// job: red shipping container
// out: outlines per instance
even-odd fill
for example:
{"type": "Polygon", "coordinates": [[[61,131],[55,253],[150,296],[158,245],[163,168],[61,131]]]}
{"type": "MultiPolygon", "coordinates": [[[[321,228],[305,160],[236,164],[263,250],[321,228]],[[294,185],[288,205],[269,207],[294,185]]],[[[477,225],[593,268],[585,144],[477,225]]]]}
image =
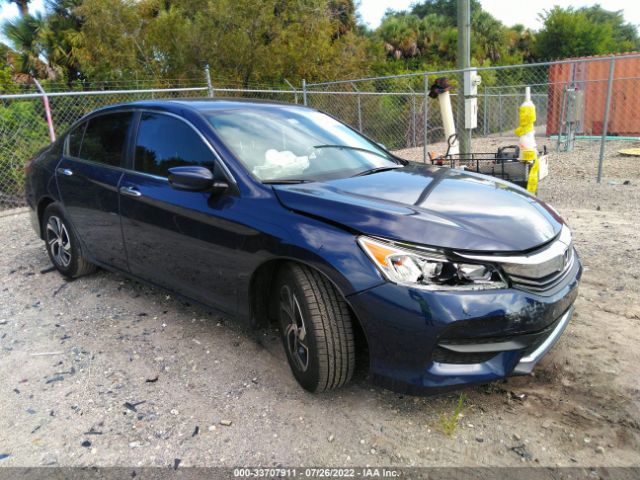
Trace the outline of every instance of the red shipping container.
{"type": "MultiPolygon", "coordinates": [[[[549,65],[549,90],[546,131],[547,135],[557,135],[559,132],[564,100],[566,105],[565,92],[566,87],[584,91],[584,106],[578,134],[589,135],[602,135],[611,55],[605,56],[575,58],[575,62],[549,65]]],[[[615,55],[614,77],[608,126],[608,135],[616,136],[640,136],[640,57],[629,57],[637,52],[615,55]]]]}

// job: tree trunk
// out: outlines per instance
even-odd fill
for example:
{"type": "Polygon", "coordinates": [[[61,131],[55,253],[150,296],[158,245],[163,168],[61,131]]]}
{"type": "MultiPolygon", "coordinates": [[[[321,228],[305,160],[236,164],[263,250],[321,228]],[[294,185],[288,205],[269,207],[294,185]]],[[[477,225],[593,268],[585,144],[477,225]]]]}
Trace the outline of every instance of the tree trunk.
{"type": "Polygon", "coordinates": [[[20,13],[23,17],[29,14],[28,8],[29,2],[31,0],[11,0],[18,6],[20,13]]]}

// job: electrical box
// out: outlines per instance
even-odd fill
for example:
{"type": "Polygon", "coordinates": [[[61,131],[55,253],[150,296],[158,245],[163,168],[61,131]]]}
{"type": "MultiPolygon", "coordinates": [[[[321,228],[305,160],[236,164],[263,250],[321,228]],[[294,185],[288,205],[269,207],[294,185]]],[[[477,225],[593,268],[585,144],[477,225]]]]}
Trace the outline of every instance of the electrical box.
{"type": "Polygon", "coordinates": [[[465,98],[465,129],[473,129],[477,128],[477,122],[478,106],[477,97],[471,98],[465,98]]]}
{"type": "Polygon", "coordinates": [[[477,70],[464,70],[464,96],[476,96],[478,87],[481,83],[481,76],[477,74],[477,70]]]}
{"type": "Polygon", "coordinates": [[[584,114],[584,90],[579,90],[573,89],[567,91],[567,116],[566,121],[570,122],[579,123],[581,122],[584,114]]]}

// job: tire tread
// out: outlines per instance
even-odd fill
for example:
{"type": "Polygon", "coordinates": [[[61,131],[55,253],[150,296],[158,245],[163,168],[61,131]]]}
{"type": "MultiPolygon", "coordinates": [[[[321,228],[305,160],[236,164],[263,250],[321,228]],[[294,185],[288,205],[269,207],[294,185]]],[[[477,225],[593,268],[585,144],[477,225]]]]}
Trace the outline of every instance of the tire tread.
{"type": "Polygon", "coordinates": [[[313,328],[318,352],[319,368],[319,380],[315,392],[320,392],[339,388],[350,380],[355,370],[355,343],[350,312],[347,304],[328,279],[318,272],[302,265],[293,265],[291,269],[303,292],[312,317],[307,328],[313,328]]]}

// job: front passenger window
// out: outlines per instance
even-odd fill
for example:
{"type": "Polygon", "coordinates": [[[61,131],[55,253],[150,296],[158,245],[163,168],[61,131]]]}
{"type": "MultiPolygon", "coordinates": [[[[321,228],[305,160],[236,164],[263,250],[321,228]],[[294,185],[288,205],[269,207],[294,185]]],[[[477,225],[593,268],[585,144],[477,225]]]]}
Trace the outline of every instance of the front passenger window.
{"type": "Polygon", "coordinates": [[[169,169],[178,166],[189,166],[198,165],[206,167],[213,171],[215,160],[213,153],[194,130],[184,122],[168,115],[152,113],[143,113],[140,122],[136,144],[134,170],[163,177],[168,177],[169,169]]]}

